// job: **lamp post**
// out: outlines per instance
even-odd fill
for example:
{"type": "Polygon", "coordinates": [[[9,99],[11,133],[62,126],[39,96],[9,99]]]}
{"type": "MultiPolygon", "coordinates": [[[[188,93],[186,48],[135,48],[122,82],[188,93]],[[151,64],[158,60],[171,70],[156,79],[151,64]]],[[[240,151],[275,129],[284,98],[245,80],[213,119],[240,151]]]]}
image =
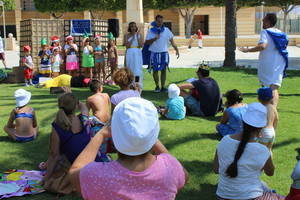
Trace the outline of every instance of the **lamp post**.
{"type": "Polygon", "coordinates": [[[263,29],[263,25],[264,11],[264,7],[265,3],[263,0],[261,3],[261,32],[263,29]]]}
{"type": "Polygon", "coordinates": [[[2,11],[3,23],[3,30],[4,34],[3,41],[5,47],[6,37],[6,30],[5,21],[5,17],[4,2],[2,1],[0,1],[0,6],[2,7],[2,11]]]}

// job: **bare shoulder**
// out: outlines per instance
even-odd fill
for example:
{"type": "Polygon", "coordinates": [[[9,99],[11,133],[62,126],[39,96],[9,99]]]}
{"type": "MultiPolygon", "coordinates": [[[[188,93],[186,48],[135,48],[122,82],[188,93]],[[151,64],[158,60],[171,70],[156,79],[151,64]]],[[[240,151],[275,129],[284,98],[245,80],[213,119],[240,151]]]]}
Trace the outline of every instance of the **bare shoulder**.
{"type": "Polygon", "coordinates": [[[109,99],[110,99],[110,95],[109,97],[108,93],[102,93],[104,98],[109,99]]]}

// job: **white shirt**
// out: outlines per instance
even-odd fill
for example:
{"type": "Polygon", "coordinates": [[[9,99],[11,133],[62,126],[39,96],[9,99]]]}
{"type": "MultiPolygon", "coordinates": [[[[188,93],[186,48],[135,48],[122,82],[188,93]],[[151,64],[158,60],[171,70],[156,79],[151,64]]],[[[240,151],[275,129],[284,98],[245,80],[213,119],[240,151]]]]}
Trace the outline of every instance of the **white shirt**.
{"type": "Polygon", "coordinates": [[[4,50],[3,41],[2,37],[0,37],[0,53],[4,53],[4,50]]]}
{"type": "MultiPolygon", "coordinates": [[[[168,49],[170,41],[174,36],[172,32],[168,29],[170,28],[165,27],[164,30],[160,35],[159,39],[155,41],[150,45],[149,50],[149,51],[158,53],[159,52],[168,52],[168,49]]],[[[156,34],[154,33],[149,29],[147,33],[146,40],[150,40],[156,37],[156,34]]]]}
{"type": "Polygon", "coordinates": [[[265,86],[269,86],[272,84],[280,86],[282,81],[284,68],[285,68],[285,61],[283,57],[277,49],[272,39],[266,31],[267,30],[274,32],[281,32],[281,31],[275,28],[268,28],[270,29],[263,30],[260,35],[260,37],[259,44],[264,43],[268,44],[267,45],[267,46],[264,50],[260,52],[259,57],[258,77],[261,84],[265,86]]]}
{"type": "Polygon", "coordinates": [[[217,195],[223,198],[228,199],[250,199],[262,196],[263,192],[262,184],[260,180],[260,176],[262,172],[262,169],[270,156],[270,152],[267,147],[259,143],[247,143],[247,144],[241,157],[238,161],[238,176],[234,178],[227,177],[226,171],[229,165],[233,162],[236,151],[240,142],[237,140],[233,139],[229,136],[225,136],[221,141],[218,146],[217,151],[219,162],[219,182],[217,190],[217,195]]]}

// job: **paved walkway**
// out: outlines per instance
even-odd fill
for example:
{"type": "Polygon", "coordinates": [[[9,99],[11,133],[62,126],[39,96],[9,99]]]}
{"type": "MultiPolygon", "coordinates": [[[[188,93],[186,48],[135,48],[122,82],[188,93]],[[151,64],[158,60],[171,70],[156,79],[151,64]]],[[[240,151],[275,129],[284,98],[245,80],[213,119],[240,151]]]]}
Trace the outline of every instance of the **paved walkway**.
{"type": "MultiPolygon", "coordinates": [[[[204,61],[209,62],[210,65],[214,67],[218,67],[222,66],[224,59],[225,55],[225,51],[224,47],[205,47],[201,49],[194,47],[192,49],[182,50],[180,58],[176,59],[175,53],[170,54],[171,58],[170,67],[173,68],[197,68],[198,64],[204,61]]],[[[236,53],[237,65],[248,67],[257,68],[258,64],[258,53],[243,53],[237,50],[236,53]]],[[[295,69],[300,70],[300,48],[293,46],[288,47],[289,53],[289,69],[295,69]]],[[[7,51],[6,54],[7,63],[9,67],[15,66],[19,66],[19,52],[7,51]]],[[[122,67],[124,61],[124,56],[119,56],[119,62],[122,67]]],[[[1,61],[0,63],[0,67],[4,67],[1,61]]]]}

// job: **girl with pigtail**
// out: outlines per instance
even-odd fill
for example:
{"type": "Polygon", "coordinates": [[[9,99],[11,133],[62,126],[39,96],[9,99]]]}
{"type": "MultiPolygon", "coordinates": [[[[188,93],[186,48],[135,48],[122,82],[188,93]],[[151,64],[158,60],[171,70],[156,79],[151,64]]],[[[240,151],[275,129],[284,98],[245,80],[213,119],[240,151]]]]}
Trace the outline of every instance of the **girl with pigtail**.
{"type": "MultiPolygon", "coordinates": [[[[88,118],[88,109],[85,104],[80,101],[69,91],[58,98],[58,105],[59,109],[56,115],[56,118],[52,124],[52,131],[50,137],[50,148],[48,160],[39,164],[39,168],[46,171],[46,175],[43,180],[43,186],[45,190],[56,193],[65,194],[69,194],[73,191],[67,173],[71,165],[77,157],[91,140],[90,131],[90,122],[88,118]],[[76,116],[76,110],[80,109],[80,114],[76,116]]],[[[100,153],[95,160],[97,162],[102,162],[100,153]]]]}
{"type": "Polygon", "coordinates": [[[273,176],[275,169],[272,159],[272,154],[267,147],[257,142],[258,138],[263,127],[265,127],[267,123],[267,108],[260,103],[253,103],[248,106],[247,112],[242,116],[243,124],[243,129],[242,133],[225,136],[218,145],[214,163],[214,169],[215,173],[219,174],[219,181],[217,191],[217,200],[224,200],[284,200],[284,198],[268,188],[260,179],[261,175],[263,171],[267,176],[273,176]]]}

